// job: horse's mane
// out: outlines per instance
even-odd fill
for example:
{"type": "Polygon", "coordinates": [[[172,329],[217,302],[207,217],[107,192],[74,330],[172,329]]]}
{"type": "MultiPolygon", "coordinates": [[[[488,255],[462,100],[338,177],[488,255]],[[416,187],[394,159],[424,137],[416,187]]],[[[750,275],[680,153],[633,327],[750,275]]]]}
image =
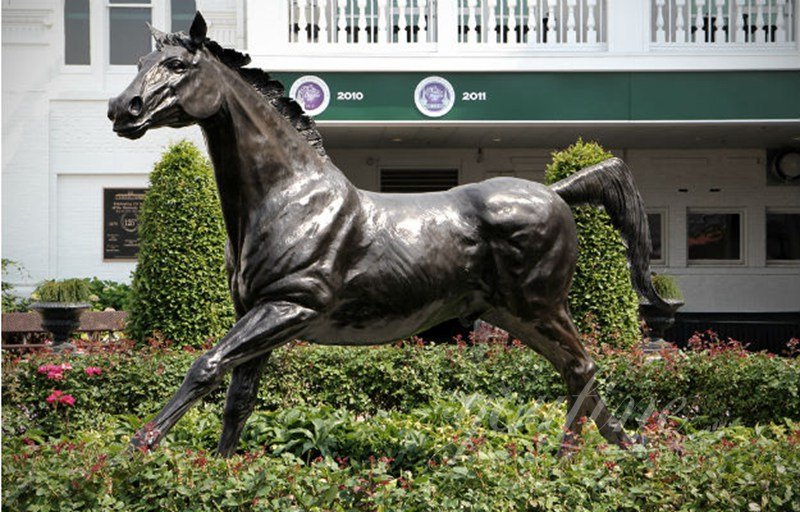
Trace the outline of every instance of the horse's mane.
{"type": "MultiPolygon", "coordinates": [[[[202,45],[206,48],[225,65],[234,70],[249,84],[264,96],[265,100],[293,125],[297,130],[322,157],[326,156],[321,135],[317,129],[313,119],[306,115],[301,105],[293,99],[284,96],[285,88],[280,81],[272,79],[268,73],[258,68],[245,68],[252,61],[249,55],[230,48],[224,48],[218,43],[206,37],[202,45]]],[[[157,35],[157,42],[164,45],[181,46],[192,52],[196,51],[197,46],[185,32],[163,33],[157,35]]]]}

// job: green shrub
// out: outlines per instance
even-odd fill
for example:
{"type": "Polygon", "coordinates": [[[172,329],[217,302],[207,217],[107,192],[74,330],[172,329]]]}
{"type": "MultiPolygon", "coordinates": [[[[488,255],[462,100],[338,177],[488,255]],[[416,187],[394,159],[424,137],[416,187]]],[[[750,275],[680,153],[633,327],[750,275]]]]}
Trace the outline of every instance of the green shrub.
{"type": "Polygon", "coordinates": [[[96,311],[103,311],[109,308],[118,311],[128,311],[132,297],[132,291],[131,286],[125,283],[117,282],[109,280],[102,280],[95,277],[90,279],[85,279],[90,289],[92,304],[92,309],[96,311]]]}
{"type": "Polygon", "coordinates": [[[210,337],[221,336],[232,326],[233,314],[224,267],[224,250],[226,238],[219,201],[210,164],[192,143],[184,141],[169,148],[150,176],[150,187],[144,201],[139,227],[140,249],[138,264],[133,277],[133,291],[128,328],[133,338],[141,341],[157,332],[167,338],[184,345],[201,346],[210,337]]]}
{"type": "Polygon", "coordinates": [[[88,302],[91,294],[90,289],[85,280],[76,278],[57,281],[55,280],[48,280],[39,285],[30,296],[36,300],[44,302],[56,302],[73,303],[88,302]]]}
{"type": "Polygon", "coordinates": [[[563,406],[544,403],[519,404],[477,395],[458,395],[401,413],[383,413],[365,418],[342,409],[302,406],[275,412],[256,412],[244,433],[244,453],[225,460],[211,456],[219,423],[219,408],[205,407],[194,409],[169,434],[160,448],[151,454],[126,453],[128,434],[142,423],[127,416],[109,416],[99,428],[76,431],[60,439],[4,438],[2,456],[2,494],[4,506],[19,510],[217,511],[222,510],[371,510],[401,511],[462,510],[635,511],[733,510],[800,511],[800,424],[791,421],[753,428],[731,427],[688,435],[667,417],[657,417],[647,425],[648,446],[637,445],[626,451],[607,446],[594,427],[587,425],[581,446],[568,462],[554,458],[565,412],[563,406]]]}
{"type": "MultiPolygon", "coordinates": [[[[257,409],[271,410],[304,405],[343,408],[359,414],[372,415],[385,410],[407,411],[461,393],[514,398],[519,401],[554,400],[566,394],[562,380],[547,361],[525,347],[497,344],[480,344],[472,346],[415,346],[367,348],[296,345],[276,350],[265,374],[258,398],[257,409]]],[[[750,354],[738,348],[714,344],[694,350],[665,354],[662,360],[649,361],[639,352],[608,353],[599,359],[598,385],[607,403],[627,420],[628,428],[637,429],[639,420],[651,411],[670,408],[672,413],[690,422],[696,429],[737,422],[752,425],[788,418],[800,421],[800,359],[772,357],[766,353],[750,354]]],[[[91,352],[80,357],[45,354],[4,357],[2,392],[4,434],[15,435],[34,428],[47,436],[59,436],[64,432],[63,411],[54,411],[44,400],[55,388],[76,397],[69,414],[72,427],[99,428],[107,415],[132,414],[143,419],[156,413],[176,390],[198,353],[181,350],[141,348],[133,350],[91,352]],[[57,378],[48,377],[47,367],[66,363],[72,367],[57,378]],[[100,368],[102,375],[87,375],[86,367],[100,368]]],[[[205,401],[220,406],[224,400],[224,384],[205,401]]]]}
{"type": "Polygon", "coordinates": [[[682,301],[684,298],[682,293],[674,277],[664,274],[652,274],[652,282],[658,295],[667,300],[678,300],[682,301]]]}
{"type": "MultiPolygon", "coordinates": [[[[605,342],[618,347],[633,345],[639,341],[638,297],[632,287],[624,247],[620,236],[603,209],[590,206],[581,206],[572,208],[578,230],[579,251],[576,272],[569,296],[569,305],[579,331],[584,334],[591,334],[596,327],[605,342]]],[[[580,140],[565,150],[553,153],[551,163],[546,167],[545,182],[552,184],[582,169],[614,156],[595,142],[586,142],[580,140]]]]}
{"type": "Polygon", "coordinates": [[[0,285],[2,289],[2,312],[25,312],[29,310],[30,300],[19,296],[14,293],[15,286],[9,281],[9,273],[13,272],[22,273],[26,273],[24,267],[20,264],[7,258],[2,258],[2,278],[0,281],[0,285]]]}

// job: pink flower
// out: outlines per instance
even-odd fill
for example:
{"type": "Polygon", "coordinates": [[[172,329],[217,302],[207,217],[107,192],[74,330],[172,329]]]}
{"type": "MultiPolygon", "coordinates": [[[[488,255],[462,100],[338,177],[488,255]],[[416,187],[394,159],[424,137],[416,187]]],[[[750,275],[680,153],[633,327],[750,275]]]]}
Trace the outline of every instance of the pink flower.
{"type": "Polygon", "coordinates": [[[50,404],[56,403],[60,401],[63,395],[63,392],[59,390],[55,390],[46,398],[46,402],[50,404]]]}
{"type": "Polygon", "coordinates": [[[47,378],[51,380],[61,380],[63,379],[63,375],[60,370],[53,370],[47,373],[47,378]]]}
{"type": "Polygon", "coordinates": [[[69,406],[74,406],[75,402],[75,398],[71,395],[64,395],[59,398],[59,403],[65,404],[69,406]]]}
{"type": "Polygon", "coordinates": [[[72,367],[70,363],[66,362],[67,363],[62,363],[60,366],[61,369],[65,371],[70,370],[72,370],[72,367]]]}
{"type": "Polygon", "coordinates": [[[89,376],[98,376],[102,375],[102,369],[98,367],[91,366],[85,368],[85,373],[89,376]]]}

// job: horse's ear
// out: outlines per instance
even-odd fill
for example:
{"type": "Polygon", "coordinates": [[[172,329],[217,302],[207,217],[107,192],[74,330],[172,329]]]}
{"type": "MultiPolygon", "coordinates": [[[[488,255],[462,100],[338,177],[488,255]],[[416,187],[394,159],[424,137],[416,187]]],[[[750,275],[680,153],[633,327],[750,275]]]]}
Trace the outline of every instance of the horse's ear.
{"type": "Polygon", "coordinates": [[[148,22],[147,25],[156,44],[156,49],[160,51],[163,47],[167,37],[166,33],[159,30],[154,27],[148,22]]]}
{"type": "Polygon", "coordinates": [[[200,47],[205,42],[207,33],[207,25],[201,13],[197,11],[191,26],[189,33],[192,42],[196,47],[200,47]]]}

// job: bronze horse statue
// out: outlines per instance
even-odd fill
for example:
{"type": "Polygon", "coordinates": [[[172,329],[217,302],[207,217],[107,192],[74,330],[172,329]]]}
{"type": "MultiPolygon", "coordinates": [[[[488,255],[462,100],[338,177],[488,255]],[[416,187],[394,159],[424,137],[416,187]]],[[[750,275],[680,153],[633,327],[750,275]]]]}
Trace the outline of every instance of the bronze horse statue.
{"type": "Polygon", "coordinates": [[[590,204],[603,206],[626,242],[634,288],[652,304],[664,305],[651,284],[649,270],[650,242],[644,207],[626,164],[615,158],[583,170],[551,186],[514,178],[496,178],[442,192],[414,194],[380,194],[357,189],[326,155],[314,123],[293,100],[283,97],[284,87],[260,69],[246,68],[250,57],[208,40],[206,23],[198,12],[188,33],[164,33],[151,28],[157,49],[140,60],[136,78],[119,96],[110,100],[108,114],[118,135],[136,140],[151,128],[200,124],[212,160],[228,238],[226,257],[230,289],[238,320],[228,334],[195,361],[177,392],[155,418],[131,440],[134,446],[150,450],[195,402],[218,386],[226,372],[232,371],[218,452],[223,457],[234,453],[245,422],[253,409],[262,372],[271,351],[296,338],[320,344],[371,345],[392,342],[453,318],[470,322],[480,318],[504,329],[549,360],[558,370],[568,386],[570,408],[561,451],[581,429],[581,418],[592,415],[606,440],[622,446],[631,441],[606,407],[594,386],[595,364],[583,348],[566,304],[578,252],[575,223],[569,205],[590,204]]]}

